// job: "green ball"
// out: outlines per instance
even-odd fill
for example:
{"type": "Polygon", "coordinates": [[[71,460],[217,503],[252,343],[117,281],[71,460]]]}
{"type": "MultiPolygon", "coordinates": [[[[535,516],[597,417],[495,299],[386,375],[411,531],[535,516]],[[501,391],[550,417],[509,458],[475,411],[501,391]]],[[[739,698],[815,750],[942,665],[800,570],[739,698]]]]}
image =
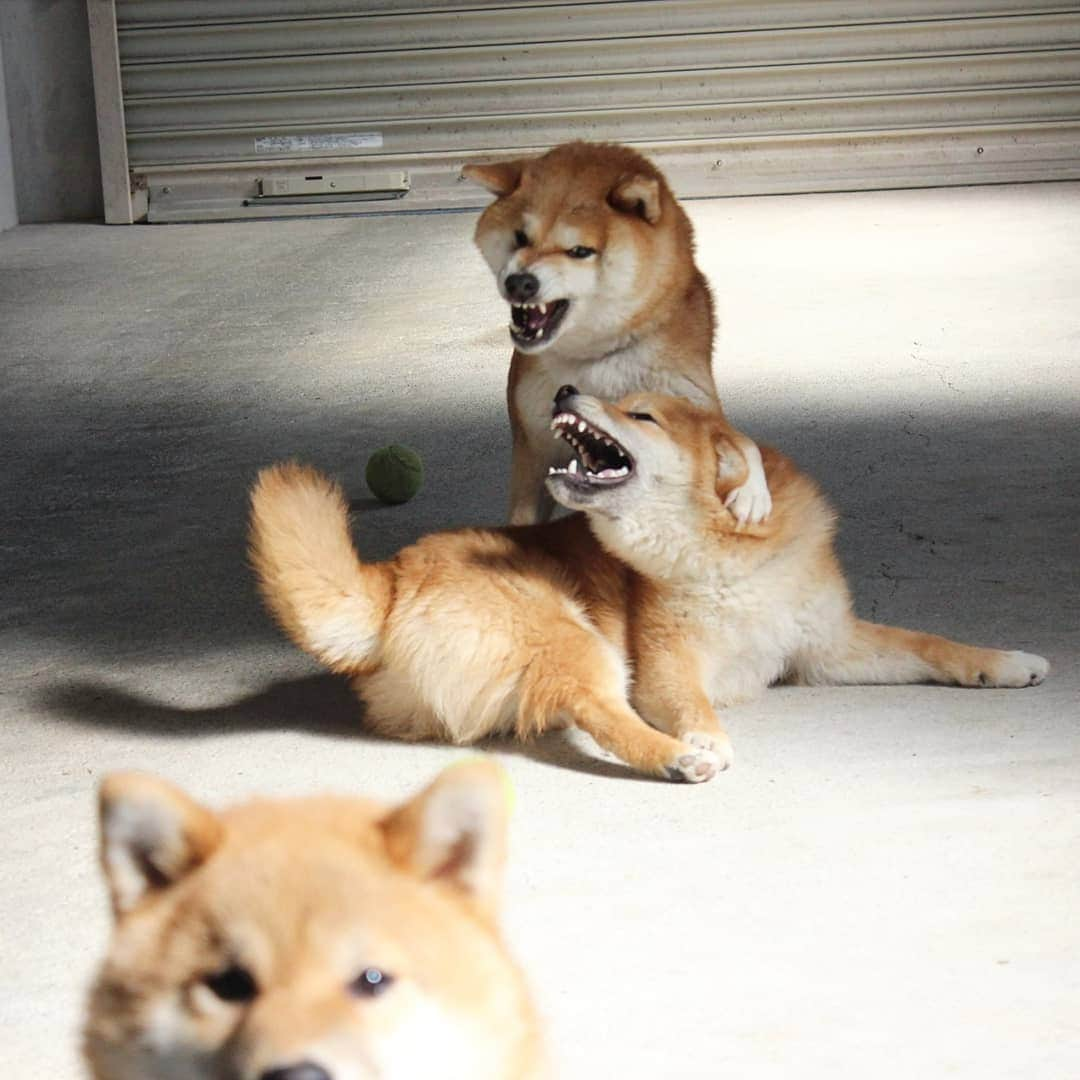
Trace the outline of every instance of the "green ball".
{"type": "Polygon", "coordinates": [[[368,488],[381,501],[388,504],[400,504],[406,502],[419,492],[423,483],[423,464],[420,455],[410,447],[394,444],[375,451],[368,460],[365,476],[368,488]]]}

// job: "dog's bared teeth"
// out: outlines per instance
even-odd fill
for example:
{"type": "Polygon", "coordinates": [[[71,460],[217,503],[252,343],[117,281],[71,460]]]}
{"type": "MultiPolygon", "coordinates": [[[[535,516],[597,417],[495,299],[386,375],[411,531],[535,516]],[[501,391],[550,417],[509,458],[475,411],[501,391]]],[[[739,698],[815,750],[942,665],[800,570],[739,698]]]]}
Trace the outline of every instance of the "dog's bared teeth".
{"type": "Polygon", "coordinates": [[[577,428],[579,432],[585,432],[587,428],[587,423],[583,420],[578,422],[577,428]]]}
{"type": "Polygon", "coordinates": [[[577,475],[578,470],[578,463],[576,459],[572,459],[567,468],[568,473],[577,475]]]}

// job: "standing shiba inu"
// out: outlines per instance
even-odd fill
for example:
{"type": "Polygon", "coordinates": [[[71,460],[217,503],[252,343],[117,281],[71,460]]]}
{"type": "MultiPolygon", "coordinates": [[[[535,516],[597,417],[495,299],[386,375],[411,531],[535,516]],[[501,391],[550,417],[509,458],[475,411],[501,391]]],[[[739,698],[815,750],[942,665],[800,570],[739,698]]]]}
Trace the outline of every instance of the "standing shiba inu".
{"type": "Polygon", "coordinates": [[[809,683],[941,682],[972,686],[1024,686],[1041,681],[1049,666],[1040,656],[975,648],[858,620],[833,549],[834,515],[810,479],[774,450],[763,459],[774,502],[768,522],[742,527],[726,504],[749,472],[746,442],[718,413],[669,396],[635,394],[613,407],[566,387],[558,395],[552,428],[575,455],[566,468],[554,466],[546,482],[554,500],[580,514],[542,525],[432,533],[383,564],[360,563],[350,537],[346,500],[339,488],[313,470],[290,464],[263,471],[252,493],[251,554],[267,604],[293,640],[332,669],[354,677],[368,725],[387,736],[468,742],[496,732],[527,736],[572,722],[639,771],[689,781],[707,780],[731,760],[731,746],[715,710],[753,696],[780,678],[809,683]]]}
{"type": "MultiPolygon", "coordinates": [[[[507,387],[512,433],[511,524],[528,524],[549,518],[554,506],[543,485],[548,467],[566,462],[546,431],[550,402],[558,387],[569,383],[605,400],[616,400],[639,389],[663,392],[720,409],[711,367],[715,320],[710,288],[694,261],[692,225],[659,170],[641,155],[625,146],[577,142],[559,146],[538,158],[464,167],[463,174],[497,196],[477,223],[475,239],[511,309],[510,332],[514,347],[507,387]]],[[[738,520],[756,524],[769,515],[769,493],[756,452],[748,439],[749,477],[730,493],[731,506],[738,520]]]]}
{"type": "Polygon", "coordinates": [[[139,773],[108,776],[101,789],[102,858],[116,921],[113,944],[92,993],[84,1045],[95,1080],[414,1080],[427,1075],[468,1080],[538,1080],[543,1075],[535,1015],[522,979],[500,940],[495,924],[505,847],[507,797],[496,765],[474,761],[451,767],[415,798],[392,810],[362,800],[335,798],[256,802],[215,814],[165,782],[139,773]]]}

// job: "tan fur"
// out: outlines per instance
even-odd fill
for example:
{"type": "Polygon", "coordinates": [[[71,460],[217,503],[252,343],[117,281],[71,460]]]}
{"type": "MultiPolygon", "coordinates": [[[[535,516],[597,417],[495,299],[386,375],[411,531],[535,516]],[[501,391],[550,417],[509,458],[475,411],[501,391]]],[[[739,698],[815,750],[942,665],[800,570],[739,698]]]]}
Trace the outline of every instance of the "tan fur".
{"type": "Polygon", "coordinates": [[[474,761],[449,768],[423,792],[395,810],[359,799],[331,798],[254,802],[216,815],[163,781],[139,773],[108,776],[101,794],[102,857],[117,920],[112,945],[92,992],[84,1040],[95,1080],[254,1080],[305,1063],[321,1066],[333,1080],[414,1080],[419,1076],[539,1080],[543,1068],[535,1015],[521,976],[505,950],[495,924],[505,845],[506,793],[495,765],[474,761]],[[215,977],[240,967],[251,977],[251,994],[227,1001],[212,989],[215,977]],[[371,968],[385,974],[383,993],[364,993],[352,984],[371,968]]]}
{"type": "Polygon", "coordinates": [[[562,405],[614,437],[635,458],[634,472],[621,486],[579,494],[558,476],[547,481],[555,500],[584,513],[540,526],[464,530],[430,535],[376,567],[343,552],[348,528],[344,498],[322,475],[294,464],[263,471],[252,494],[251,556],[270,607],[296,642],[339,671],[352,672],[369,727],[393,737],[468,742],[496,732],[526,737],[570,721],[640,772],[693,781],[707,779],[732,759],[731,746],[714,710],[751,697],[782,678],[818,683],[934,681],[973,685],[1026,685],[1040,680],[1048,668],[1041,658],[974,648],[855,620],[846,584],[833,551],[833,513],[811,480],[776,451],[764,451],[764,465],[776,502],[768,522],[742,527],[726,505],[732,489],[744,483],[755,446],[714,412],[676,398],[638,393],[613,406],[581,395],[562,405]],[[351,606],[364,613],[355,647],[346,634],[351,606]],[[332,564],[319,561],[328,548],[340,554],[332,564]],[[656,424],[629,417],[641,412],[654,415],[656,424]]]}
{"type": "MultiPolygon", "coordinates": [[[[510,520],[517,525],[548,519],[554,507],[543,486],[548,466],[561,460],[546,430],[549,404],[557,389],[565,384],[610,401],[637,390],[661,391],[720,409],[711,366],[716,317],[708,284],[695,263],[692,225],[659,170],[639,153],[625,146],[576,142],[554,148],[539,158],[466,167],[462,173],[497,196],[480,217],[474,236],[508,301],[507,277],[524,272],[536,274],[542,285],[536,301],[570,300],[568,312],[553,336],[515,348],[508,379],[508,404],[513,440],[510,520]],[[595,249],[596,255],[577,261],[566,253],[576,245],[595,249]],[[521,229],[529,242],[518,248],[514,238],[521,229]]],[[[768,490],[756,461],[746,482],[731,492],[733,510],[740,519],[756,522],[768,515],[768,490]]]]}

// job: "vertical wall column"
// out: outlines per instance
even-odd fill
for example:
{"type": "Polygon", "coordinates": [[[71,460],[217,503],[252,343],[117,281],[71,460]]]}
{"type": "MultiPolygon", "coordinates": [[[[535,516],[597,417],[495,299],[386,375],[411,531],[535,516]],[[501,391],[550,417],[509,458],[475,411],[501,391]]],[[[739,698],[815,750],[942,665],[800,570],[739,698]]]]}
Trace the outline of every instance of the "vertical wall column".
{"type": "Polygon", "coordinates": [[[107,223],[128,224],[145,218],[147,210],[147,197],[145,188],[133,190],[130,177],[121,82],[115,0],[87,0],[100,156],[105,219],[107,223]]]}
{"type": "Polygon", "coordinates": [[[18,223],[12,150],[7,108],[2,45],[0,45],[0,232],[9,229],[18,223]]]}

